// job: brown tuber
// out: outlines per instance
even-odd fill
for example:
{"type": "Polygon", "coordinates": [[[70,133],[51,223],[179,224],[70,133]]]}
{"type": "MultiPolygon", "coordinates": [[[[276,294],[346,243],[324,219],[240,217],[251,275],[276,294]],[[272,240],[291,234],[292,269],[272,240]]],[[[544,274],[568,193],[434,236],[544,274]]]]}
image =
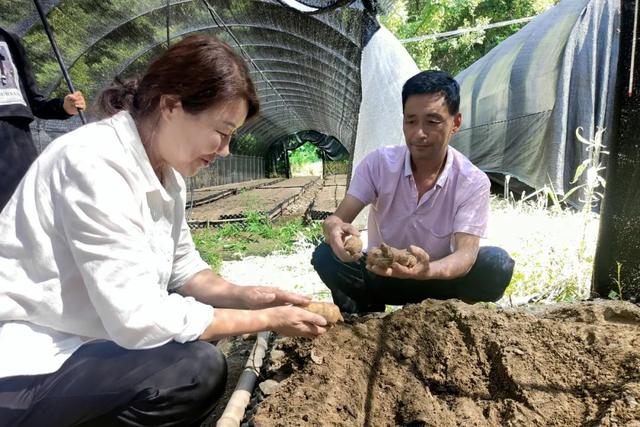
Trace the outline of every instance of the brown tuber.
{"type": "Polygon", "coordinates": [[[337,305],[332,303],[322,302],[311,302],[306,306],[300,307],[313,313],[318,314],[324,317],[329,325],[331,326],[335,325],[338,321],[344,321],[344,320],[337,305]]]}
{"type": "Polygon", "coordinates": [[[362,240],[358,236],[352,235],[348,235],[345,240],[344,245],[345,250],[351,255],[353,256],[361,254],[363,246],[362,240]]]}
{"type": "Polygon", "coordinates": [[[391,267],[395,261],[399,264],[408,268],[412,268],[416,265],[417,261],[416,257],[407,250],[396,249],[383,243],[378,248],[374,248],[370,250],[367,256],[367,265],[372,266],[377,266],[385,269],[391,267]]]}

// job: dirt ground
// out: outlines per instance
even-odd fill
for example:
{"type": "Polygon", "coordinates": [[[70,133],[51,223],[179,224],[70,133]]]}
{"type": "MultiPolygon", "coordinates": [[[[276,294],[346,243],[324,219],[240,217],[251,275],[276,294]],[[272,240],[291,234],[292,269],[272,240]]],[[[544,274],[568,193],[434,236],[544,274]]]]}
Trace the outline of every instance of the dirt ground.
{"type": "Polygon", "coordinates": [[[188,214],[188,219],[192,221],[213,221],[221,219],[224,216],[235,215],[242,216],[248,211],[261,211],[269,213],[280,204],[291,199],[299,196],[304,190],[304,186],[313,186],[312,182],[321,182],[318,177],[296,177],[290,179],[241,192],[237,194],[228,196],[210,203],[203,204],[192,209],[188,214]]]}
{"type": "Polygon", "coordinates": [[[281,382],[277,391],[259,404],[252,423],[259,426],[532,426],[640,426],[640,308],[634,304],[611,301],[585,302],[539,308],[502,309],[485,305],[467,305],[460,301],[429,301],[409,306],[383,317],[351,317],[314,341],[280,337],[274,346],[287,355],[270,364],[265,377],[281,382]]]}

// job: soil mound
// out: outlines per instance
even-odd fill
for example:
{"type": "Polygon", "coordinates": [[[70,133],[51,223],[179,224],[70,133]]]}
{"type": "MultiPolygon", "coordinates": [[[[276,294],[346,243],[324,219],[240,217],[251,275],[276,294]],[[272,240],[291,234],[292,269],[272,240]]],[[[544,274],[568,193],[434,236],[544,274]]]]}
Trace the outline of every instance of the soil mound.
{"type": "Polygon", "coordinates": [[[286,338],[276,340],[274,347],[287,355],[272,361],[266,376],[281,382],[278,390],[258,405],[252,422],[259,426],[397,426],[640,426],[640,308],[630,303],[611,301],[585,302],[532,309],[501,309],[452,301],[428,301],[410,306],[381,318],[349,318],[315,341],[286,338]]]}

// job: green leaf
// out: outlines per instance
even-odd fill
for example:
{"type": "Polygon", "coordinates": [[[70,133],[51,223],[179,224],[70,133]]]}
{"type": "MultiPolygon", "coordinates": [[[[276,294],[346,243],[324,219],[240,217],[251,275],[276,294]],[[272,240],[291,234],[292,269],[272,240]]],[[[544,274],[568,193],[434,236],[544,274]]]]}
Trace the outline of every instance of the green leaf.
{"type": "Polygon", "coordinates": [[[590,164],[590,159],[586,159],[577,167],[573,180],[569,183],[574,184],[575,184],[590,164]]]}

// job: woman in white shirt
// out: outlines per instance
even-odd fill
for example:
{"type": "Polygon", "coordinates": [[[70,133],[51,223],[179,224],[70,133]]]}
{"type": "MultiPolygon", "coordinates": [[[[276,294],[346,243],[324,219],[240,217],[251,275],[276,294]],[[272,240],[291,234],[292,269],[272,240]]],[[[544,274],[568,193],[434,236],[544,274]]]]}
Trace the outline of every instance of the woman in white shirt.
{"type": "Polygon", "coordinates": [[[37,426],[112,425],[165,426],[190,425],[204,418],[222,392],[226,378],[226,362],[216,347],[207,342],[226,336],[271,329],[283,335],[314,337],[325,332],[325,319],[295,306],[308,304],[308,299],[273,288],[237,286],[214,274],[197,253],[184,218],[185,184],[181,176],[190,176],[228,152],[232,132],[258,113],[258,100],[245,63],[230,47],[214,38],[197,34],[180,41],[152,63],[141,81],[116,84],[102,94],[101,105],[111,117],[82,127],[52,142],[31,167],[0,216],[0,426],[37,426]]]}

